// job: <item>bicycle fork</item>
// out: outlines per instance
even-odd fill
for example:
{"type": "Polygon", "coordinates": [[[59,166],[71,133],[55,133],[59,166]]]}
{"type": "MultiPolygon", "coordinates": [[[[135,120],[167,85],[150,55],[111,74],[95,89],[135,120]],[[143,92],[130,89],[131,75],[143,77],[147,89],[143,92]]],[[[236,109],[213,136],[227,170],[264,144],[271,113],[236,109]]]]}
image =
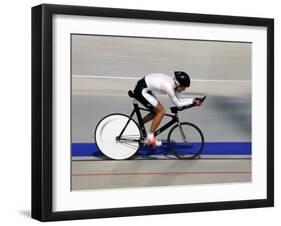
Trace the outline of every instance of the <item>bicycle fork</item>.
{"type": "Polygon", "coordinates": [[[186,137],[184,133],[180,122],[177,113],[176,115],[176,121],[180,131],[181,136],[184,142],[188,142],[186,137]]]}
{"type": "Polygon", "coordinates": [[[178,124],[181,135],[184,142],[188,142],[186,137],[183,131],[181,124],[179,122],[176,124],[178,124]]]}

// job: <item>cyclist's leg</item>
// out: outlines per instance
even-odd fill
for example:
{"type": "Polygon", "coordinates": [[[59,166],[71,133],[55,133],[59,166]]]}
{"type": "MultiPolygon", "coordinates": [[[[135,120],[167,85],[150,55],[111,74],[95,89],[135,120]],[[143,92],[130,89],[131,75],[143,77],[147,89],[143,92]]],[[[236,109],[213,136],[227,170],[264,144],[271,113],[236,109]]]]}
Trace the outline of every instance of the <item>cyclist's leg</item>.
{"type": "Polygon", "coordinates": [[[165,114],[165,112],[164,107],[160,104],[162,103],[158,102],[154,109],[155,111],[155,116],[152,122],[150,130],[147,135],[146,143],[149,145],[157,146],[161,146],[162,144],[162,142],[157,140],[154,136],[154,134],[157,128],[161,122],[162,119],[165,114]]]}
{"type": "Polygon", "coordinates": [[[158,102],[154,109],[155,109],[155,116],[152,122],[150,130],[151,131],[149,132],[154,134],[156,130],[161,122],[161,121],[165,114],[165,110],[163,106],[162,106],[160,102],[158,102]]]}
{"type": "Polygon", "coordinates": [[[154,107],[153,104],[155,104],[156,105],[158,101],[157,102],[157,98],[153,95],[151,91],[147,89],[147,87],[144,81],[144,78],[137,83],[137,84],[134,90],[135,99],[137,99],[141,104],[152,112],[152,114],[147,114],[151,116],[146,116],[149,117],[145,120],[147,120],[151,117],[152,117],[154,111],[154,107]]]}
{"type": "Polygon", "coordinates": [[[153,120],[150,130],[147,137],[148,141],[152,140],[154,142],[149,142],[147,143],[153,144],[153,143],[160,147],[161,143],[162,142],[158,142],[154,137],[154,133],[159,125],[165,113],[163,106],[160,103],[157,99],[155,95],[149,90],[148,90],[145,82],[142,78],[137,84],[134,91],[135,98],[141,103],[148,109],[153,111],[144,117],[144,122],[149,122],[152,118],[153,120]]]}
{"type": "MultiPolygon", "coordinates": [[[[144,124],[154,119],[154,118],[156,114],[153,108],[153,111],[147,114],[143,119],[144,124]]],[[[157,98],[154,94],[154,93],[150,91],[146,92],[151,95],[157,100],[157,98]]]]}
{"type": "Polygon", "coordinates": [[[143,119],[144,124],[145,124],[150,121],[154,119],[155,115],[156,115],[155,112],[151,112],[147,114],[143,119]]]}
{"type": "MultiPolygon", "coordinates": [[[[144,124],[154,119],[154,118],[156,114],[154,108],[155,107],[150,107],[149,105],[149,109],[153,109],[153,111],[147,114],[143,119],[144,124]]],[[[150,100],[151,96],[155,97],[153,98],[156,99],[157,102],[157,97],[155,96],[153,92],[149,91],[146,92],[150,95],[152,95],[148,97],[150,100]]],[[[154,103],[155,101],[153,100],[149,102],[151,102],[154,103]]],[[[146,103],[147,101],[147,99],[145,99],[146,103]]],[[[148,104],[152,105],[151,103],[148,104]]],[[[147,98],[147,96],[145,97],[147,98]]],[[[148,105],[147,103],[146,105],[148,105]]]]}
{"type": "MultiPolygon", "coordinates": [[[[155,95],[152,94],[151,91],[147,90],[148,89],[143,89],[142,92],[142,96],[143,96],[145,100],[144,102],[149,102],[149,104],[153,106],[153,110],[155,114],[155,116],[152,122],[151,128],[150,131],[152,133],[154,133],[159,125],[162,119],[165,114],[165,110],[161,103],[156,99],[155,95]]],[[[149,106],[148,104],[145,105],[149,106]]],[[[151,107],[150,108],[151,110],[151,107]]]]}
{"type": "MultiPolygon", "coordinates": [[[[165,114],[165,109],[153,94],[152,92],[146,89],[143,89],[142,92],[142,96],[143,96],[145,100],[144,102],[149,102],[149,104],[153,106],[153,109],[154,115],[150,130],[147,137],[147,143],[150,144],[154,145],[159,146],[162,144],[161,142],[154,138],[154,134],[161,121],[165,114]]],[[[148,115],[147,118],[152,117],[152,115],[148,115]]]]}

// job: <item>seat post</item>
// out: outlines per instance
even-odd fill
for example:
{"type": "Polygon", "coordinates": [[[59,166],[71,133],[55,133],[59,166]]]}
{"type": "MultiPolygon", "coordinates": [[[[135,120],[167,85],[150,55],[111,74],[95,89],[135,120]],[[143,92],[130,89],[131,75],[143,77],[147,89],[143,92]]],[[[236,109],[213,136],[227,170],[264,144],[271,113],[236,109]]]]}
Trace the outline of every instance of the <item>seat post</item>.
{"type": "Polygon", "coordinates": [[[134,98],[132,98],[132,101],[133,105],[137,104],[138,106],[138,103],[136,99],[134,98]]]}
{"type": "Polygon", "coordinates": [[[140,128],[144,137],[145,139],[147,135],[145,128],[142,116],[140,112],[139,106],[137,102],[138,101],[134,99],[135,101],[134,105],[133,103],[134,107],[134,110],[136,113],[140,128]]]}
{"type": "Polygon", "coordinates": [[[140,111],[139,107],[138,102],[135,98],[134,94],[132,90],[129,90],[128,93],[129,97],[132,98],[132,102],[134,107],[134,112],[136,113],[140,129],[141,129],[142,133],[142,134],[144,137],[144,139],[147,135],[143,121],[140,111]]]}

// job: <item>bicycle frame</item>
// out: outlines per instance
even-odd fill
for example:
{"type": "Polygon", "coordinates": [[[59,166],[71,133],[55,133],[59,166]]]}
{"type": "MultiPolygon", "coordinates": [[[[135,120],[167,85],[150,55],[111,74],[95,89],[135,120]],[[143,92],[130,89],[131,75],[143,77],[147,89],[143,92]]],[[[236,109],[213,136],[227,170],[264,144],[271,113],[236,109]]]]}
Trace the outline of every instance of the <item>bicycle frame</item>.
{"type": "MultiPolygon", "coordinates": [[[[133,102],[134,109],[133,110],[129,117],[129,118],[126,124],[117,138],[116,136],[116,140],[121,141],[131,141],[140,142],[144,141],[147,136],[147,133],[144,124],[142,116],[140,110],[151,112],[153,112],[151,110],[143,108],[140,108],[137,102],[133,102]],[[141,130],[142,134],[140,139],[138,139],[122,138],[122,136],[130,121],[134,119],[133,118],[135,112],[137,117],[139,126],[141,130]]],[[[157,136],[170,127],[174,124],[177,123],[179,123],[179,119],[177,114],[171,115],[173,114],[166,114],[164,115],[172,118],[172,119],[164,125],[157,130],[154,135],[157,136]]]]}

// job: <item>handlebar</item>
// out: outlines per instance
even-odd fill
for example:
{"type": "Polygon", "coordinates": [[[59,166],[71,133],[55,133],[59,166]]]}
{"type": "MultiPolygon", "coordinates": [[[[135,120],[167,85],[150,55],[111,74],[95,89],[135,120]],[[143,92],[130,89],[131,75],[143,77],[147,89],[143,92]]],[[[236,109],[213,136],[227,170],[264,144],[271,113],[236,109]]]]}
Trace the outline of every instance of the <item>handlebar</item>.
{"type": "MultiPolygon", "coordinates": [[[[181,111],[186,109],[191,108],[197,105],[194,103],[192,103],[192,104],[181,107],[172,107],[170,108],[172,113],[178,113],[176,112],[181,111]]],[[[201,98],[195,98],[195,100],[198,100],[202,102],[203,104],[204,100],[205,102],[206,96],[205,96],[201,98]]]]}
{"type": "Polygon", "coordinates": [[[205,100],[207,96],[205,96],[201,98],[194,98],[201,101],[201,102],[205,102],[203,101],[205,100]]]}

